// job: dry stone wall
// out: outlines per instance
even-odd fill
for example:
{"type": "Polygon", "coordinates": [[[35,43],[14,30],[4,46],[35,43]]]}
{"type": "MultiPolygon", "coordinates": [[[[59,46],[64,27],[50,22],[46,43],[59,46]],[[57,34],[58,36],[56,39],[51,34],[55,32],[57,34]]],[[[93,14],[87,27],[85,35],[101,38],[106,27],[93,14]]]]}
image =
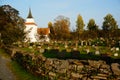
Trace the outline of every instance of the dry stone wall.
{"type": "Polygon", "coordinates": [[[26,69],[33,74],[39,76],[43,76],[48,78],[48,80],[56,80],[54,79],[61,80],[120,80],[120,67],[119,69],[120,64],[118,63],[113,63],[110,65],[106,64],[106,62],[101,60],[97,61],[93,60],[80,60],[72,59],[62,60],[54,58],[47,58],[45,57],[41,54],[36,55],[33,53],[27,53],[19,51],[15,50],[17,51],[10,51],[14,53],[10,54],[12,55],[12,59],[17,61],[18,62],[26,69]]]}

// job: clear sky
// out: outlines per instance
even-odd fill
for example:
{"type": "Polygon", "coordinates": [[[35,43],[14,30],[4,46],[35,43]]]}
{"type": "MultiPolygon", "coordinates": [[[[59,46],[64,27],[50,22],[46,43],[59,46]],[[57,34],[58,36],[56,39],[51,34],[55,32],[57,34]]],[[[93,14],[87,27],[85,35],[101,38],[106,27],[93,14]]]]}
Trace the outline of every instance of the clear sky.
{"type": "Polygon", "coordinates": [[[49,21],[54,22],[54,20],[57,16],[62,15],[66,17],[70,18],[71,25],[71,29],[74,29],[76,24],[76,22],[75,24],[78,14],[80,14],[82,16],[86,26],[88,22],[91,18],[95,19],[97,26],[98,24],[101,28],[103,22],[103,18],[109,13],[113,15],[113,16],[116,20],[120,29],[120,0],[1,0],[2,5],[4,4],[8,4],[10,5],[19,11],[21,18],[22,16],[25,20],[28,14],[29,7],[31,8],[32,14],[35,20],[36,24],[40,27],[47,27],[47,25],[49,21]]]}

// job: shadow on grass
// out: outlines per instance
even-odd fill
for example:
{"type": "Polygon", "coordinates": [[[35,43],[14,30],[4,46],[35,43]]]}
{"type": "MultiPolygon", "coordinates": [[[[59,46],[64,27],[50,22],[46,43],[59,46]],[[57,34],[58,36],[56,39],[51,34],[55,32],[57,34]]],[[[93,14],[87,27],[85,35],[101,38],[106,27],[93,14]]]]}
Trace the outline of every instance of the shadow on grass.
{"type": "Polygon", "coordinates": [[[46,57],[48,58],[52,58],[65,59],[63,60],[68,59],[72,59],[85,60],[102,60],[106,61],[107,64],[116,63],[120,63],[120,59],[115,59],[111,57],[106,54],[98,55],[96,55],[93,53],[92,52],[87,54],[86,52],[86,54],[82,54],[78,51],[66,52],[66,50],[60,51],[56,49],[51,49],[53,50],[47,50],[42,54],[46,57]]]}

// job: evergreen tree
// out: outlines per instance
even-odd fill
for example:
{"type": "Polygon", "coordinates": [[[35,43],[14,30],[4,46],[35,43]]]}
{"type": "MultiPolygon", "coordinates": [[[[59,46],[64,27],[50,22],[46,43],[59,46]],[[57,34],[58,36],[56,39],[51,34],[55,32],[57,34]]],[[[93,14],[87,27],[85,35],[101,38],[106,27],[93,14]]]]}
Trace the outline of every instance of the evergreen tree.
{"type": "Polygon", "coordinates": [[[104,18],[103,27],[102,25],[103,30],[113,30],[118,29],[118,26],[116,21],[111,14],[107,14],[104,18]]]}
{"type": "Polygon", "coordinates": [[[111,43],[111,39],[117,37],[115,35],[118,28],[117,22],[116,21],[111,14],[107,14],[104,18],[103,27],[102,25],[103,31],[104,34],[105,32],[104,37],[106,40],[107,46],[111,46],[110,43],[111,43]],[[113,35],[114,35],[114,36],[113,37],[113,35]]]}
{"type": "Polygon", "coordinates": [[[94,19],[90,19],[87,26],[88,30],[98,30],[98,26],[96,24],[94,19]]]}

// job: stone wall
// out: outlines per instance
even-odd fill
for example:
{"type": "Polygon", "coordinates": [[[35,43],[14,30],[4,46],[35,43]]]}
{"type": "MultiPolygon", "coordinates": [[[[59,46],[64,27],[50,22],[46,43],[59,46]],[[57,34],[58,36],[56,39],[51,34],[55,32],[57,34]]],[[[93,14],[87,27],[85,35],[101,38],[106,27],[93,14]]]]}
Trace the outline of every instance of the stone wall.
{"type": "MultiPolygon", "coordinates": [[[[22,52],[18,50],[14,51],[10,51],[14,53],[11,53],[12,57],[12,59],[17,61],[19,63],[26,69],[33,74],[39,76],[43,76],[48,78],[48,80],[56,80],[54,79],[61,80],[111,80],[112,79],[116,80],[120,80],[120,70],[119,68],[120,64],[118,63],[113,63],[110,65],[106,64],[106,62],[101,60],[97,61],[93,60],[80,60],[72,59],[62,60],[54,58],[47,58],[45,57],[41,54],[35,55],[34,53],[30,53],[22,52]]],[[[14,50],[13,48],[12,50],[14,50]]]]}

